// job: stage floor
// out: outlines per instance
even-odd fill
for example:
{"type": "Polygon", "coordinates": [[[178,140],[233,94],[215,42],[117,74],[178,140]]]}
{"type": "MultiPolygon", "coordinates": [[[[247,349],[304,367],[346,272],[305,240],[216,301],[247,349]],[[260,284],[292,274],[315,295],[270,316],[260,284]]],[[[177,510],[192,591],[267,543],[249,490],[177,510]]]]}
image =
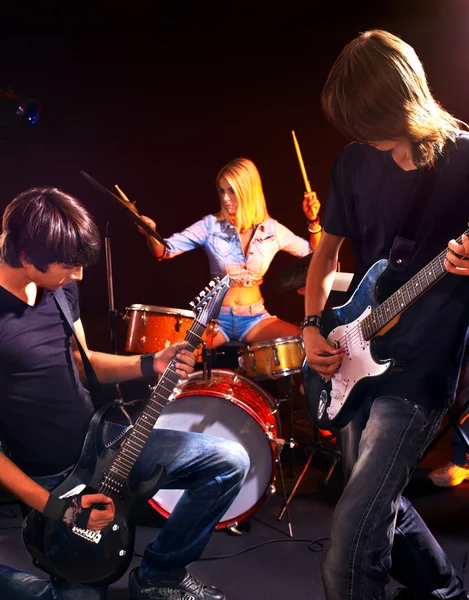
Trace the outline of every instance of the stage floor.
{"type": "MultiPolygon", "coordinates": [[[[321,487],[328,461],[324,457],[314,461],[290,506],[294,538],[289,538],[286,520],[278,521],[277,516],[282,506],[283,496],[278,492],[269,497],[253,516],[240,524],[243,535],[235,535],[224,529],[213,534],[202,560],[191,565],[190,571],[202,580],[225,590],[228,600],[248,600],[271,599],[324,600],[320,574],[321,551],[313,552],[309,547],[310,541],[328,536],[332,513],[340,493],[342,482],[340,468],[336,469],[327,487],[321,487]],[[226,555],[234,555],[227,558],[218,558],[226,555]]],[[[469,544],[469,522],[468,516],[469,482],[465,482],[456,488],[438,489],[426,478],[430,468],[438,466],[449,456],[449,446],[444,440],[428,456],[415,473],[406,492],[450,558],[462,579],[469,585],[466,567],[469,544]]],[[[0,507],[0,562],[30,572],[36,572],[22,543],[18,505],[3,503],[0,507]]],[[[146,504],[140,504],[134,512],[139,517],[135,553],[141,554],[146,544],[156,535],[164,520],[146,504]]],[[[109,600],[127,600],[127,575],[110,587],[109,600]]],[[[298,472],[304,458],[301,448],[296,448],[296,467],[298,472]]],[[[288,476],[287,487],[293,486],[294,478],[288,476]]],[[[285,455],[287,475],[291,467],[285,455]]],[[[135,556],[132,564],[137,565],[140,559],[135,556]]]]}

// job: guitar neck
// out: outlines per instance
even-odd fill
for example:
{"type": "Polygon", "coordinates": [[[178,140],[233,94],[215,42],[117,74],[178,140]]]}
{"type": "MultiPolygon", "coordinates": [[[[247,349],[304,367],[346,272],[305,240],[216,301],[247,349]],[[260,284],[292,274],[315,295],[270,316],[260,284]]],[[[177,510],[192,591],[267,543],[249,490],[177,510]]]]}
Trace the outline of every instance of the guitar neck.
{"type": "MultiPolygon", "coordinates": [[[[426,292],[437,282],[443,278],[447,273],[444,262],[448,250],[446,248],[428,264],[375,309],[361,323],[362,329],[365,339],[369,340],[426,292]]],[[[462,244],[462,235],[455,241],[462,244]]],[[[469,235],[469,230],[466,230],[463,235],[469,235]]]]}
{"type": "MultiPolygon", "coordinates": [[[[152,431],[156,421],[172,396],[175,387],[180,377],[176,372],[177,359],[175,357],[169,364],[157,384],[154,388],[144,409],[135,423],[130,434],[117,454],[110,468],[110,473],[120,481],[128,479],[131,470],[152,431]]],[[[186,334],[185,339],[188,343],[185,349],[193,352],[199,345],[206,326],[196,319],[186,334]]]]}

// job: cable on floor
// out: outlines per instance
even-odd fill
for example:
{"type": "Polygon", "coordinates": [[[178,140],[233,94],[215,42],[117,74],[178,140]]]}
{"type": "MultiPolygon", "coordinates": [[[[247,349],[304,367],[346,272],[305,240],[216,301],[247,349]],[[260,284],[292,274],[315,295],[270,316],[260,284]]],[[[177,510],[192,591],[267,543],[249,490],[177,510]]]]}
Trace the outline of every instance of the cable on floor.
{"type": "MultiPolygon", "coordinates": [[[[320,552],[324,550],[324,542],[330,539],[327,537],[321,537],[313,540],[307,539],[301,539],[287,538],[267,540],[263,542],[243,549],[237,552],[229,554],[200,558],[199,561],[210,561],[234,557],[269,544],[287,542],[308,543],[308,549],[313,552],[320,552]]],[[[134,553],[134,556],[141,558],[143,554],[134,553]]]]}

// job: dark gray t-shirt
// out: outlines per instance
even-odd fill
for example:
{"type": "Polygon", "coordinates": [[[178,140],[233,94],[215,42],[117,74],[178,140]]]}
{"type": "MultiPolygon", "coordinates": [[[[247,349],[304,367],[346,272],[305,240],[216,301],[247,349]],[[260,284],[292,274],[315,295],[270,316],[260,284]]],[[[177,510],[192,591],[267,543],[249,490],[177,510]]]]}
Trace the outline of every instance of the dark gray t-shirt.
{"type": "MultiPolygon", "coordinates": [[[[380,300],[399,287],[444,250],[449,240],[458,237],[468,228],[469,214],[469,134],[461,133],[456,147],[447,152],[438,162],[437,168],[433,172],[418,170],[405,172],[396,164],[389,152],[382,152],[365,144],[352,143],[345,147],[336,160],[323,221],[324,230],[331,234],[350,238],[353,247],[356,275],[352,284],[351,292],[369,268],[378,260],[388,257],[396,235],[415,240],[415,247],[408,267],[403,273],[390,270],[385,274],[386,285],[380,286],[387,291],[380,300]],[[409,204],[417,203],[417,210],[406,211],[409,204]]],[[[405,369],[379,381],[375,393],[392,393],[416,399],[432,406],[444,406],[452,400],[457,380],[466,331],[469,323],[469,278],[448,274],[421,298],[403,313],[398,324],[376,341],[376,351],[379,358],[393,357],[405,365],[405,369]]]]}
{"type": "MultiPolygon", "coordinates": [[[[51,292],[44,291],[34,306],[30,306],[0,286],[0,423],[14,461],[30,475],[47,475],[57,473],[74,464],[78,459],[93,409],[89,395],[81,383],[71,352],[71,340],[66,330],[64,318],[58,308],[51,292]]],[[[63,289],[71,306],[74,322],[80,317],[77,285],[74,281],[63,289]]]]}

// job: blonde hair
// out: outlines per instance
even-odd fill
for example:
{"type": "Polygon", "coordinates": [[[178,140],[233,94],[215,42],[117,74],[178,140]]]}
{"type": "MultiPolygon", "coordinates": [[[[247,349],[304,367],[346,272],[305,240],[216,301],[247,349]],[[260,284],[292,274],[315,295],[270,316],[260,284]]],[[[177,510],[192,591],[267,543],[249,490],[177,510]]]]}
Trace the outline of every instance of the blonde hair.
{"type": "Polygon", "coordinates": [[[384,30],[371,30],[363,33],[352,41],[343,49],[330,71],[321,96],[322,106],[329,120],[346,136],[361,141],[382,141],[404,137],[410,140],[413,160],[417,167],[433,167],[449,141],[455,142],[461,128],[469,128],[466,124],[452,116],[438,104],[431,94],[422,64],[413,48],[398,37],[384,30]]]}
{"type": "Polygon", "coordinates": [[[217,215],[218,221],[225,220],[231,222],[241,232],[245,231],[263,222],[269,218],[259,173],[255,165],[251,160],[244,158],[238,158],[231,161],[220,170],[216,177],[216,185],[218,190],[221,177],[226,178],[229,184],[233,189],[238,200],[238,207],[234,219],[228,213],[220,199],[220,211],[217,215]]]}

